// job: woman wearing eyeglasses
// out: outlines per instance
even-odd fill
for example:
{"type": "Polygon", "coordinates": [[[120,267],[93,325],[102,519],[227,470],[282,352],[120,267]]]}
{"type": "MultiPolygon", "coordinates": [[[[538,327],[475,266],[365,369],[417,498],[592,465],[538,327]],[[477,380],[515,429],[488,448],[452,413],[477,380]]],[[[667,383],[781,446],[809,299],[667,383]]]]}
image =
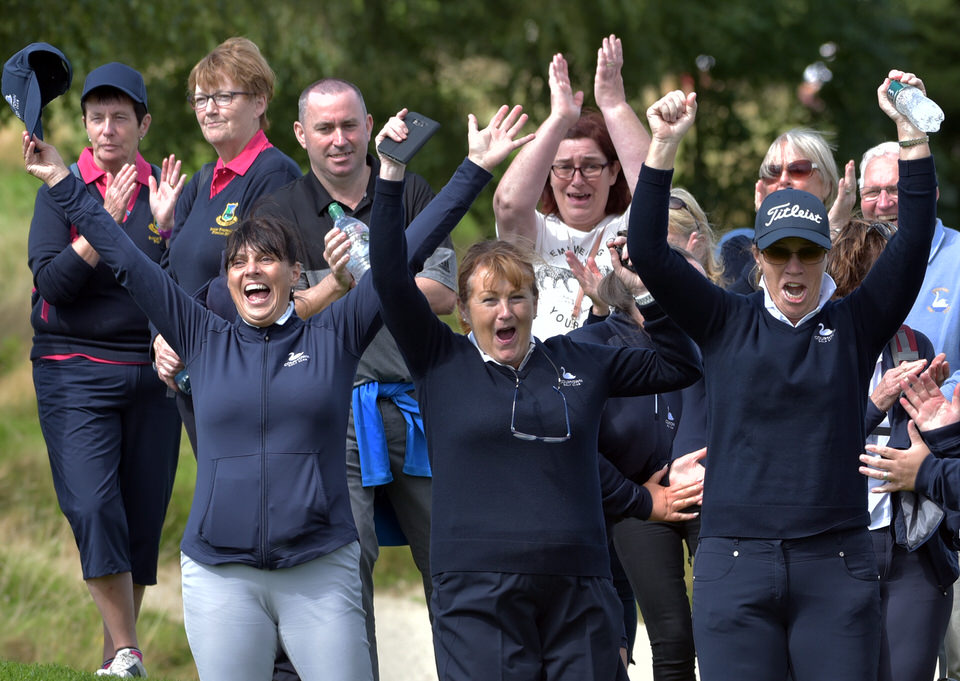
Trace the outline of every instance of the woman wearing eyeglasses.
{"type": "Polygon", "coordinates": [[[572,89],[566,61],[561,54],[555,55],[549,67],[551,113],[538,129],[536,139],[517,154],[498,185],[493,201],[499,237],[533,250],[542,260],[536,267],[540,304],[533,330],[538,339],[564,333],[583,324],[593,301],[578,283],[571,268],[586,265],[599,277],[613,269],[606,242],[626,227],[626,214],[633,185],[650,139],[640,119],[626,101],[622,76],[623,54],[620,40],[613,35],[604,39],[598,53],[594,90],[599,111],[582,111],[583,93],[572,89]]]}
{"type": "MultiPolygon", "coordinates": [[[[157,223],[162,235],[169,237],[169,248],[162,265],[187,293],[193,294],[220,273],[222,254],[227,237],[246,216],[257,199],[301,176],[296,163],[270,143],[265,134],[268,124],[266,110],[274,89],[274,74],[254,43],[245,38],[235,37],[226,40],[196,64],[190,74],[188,102],[194,110],[204,138],[217,152],[218,160],[206,164],[190,179],[179,198],[173,197],[157,213],[157,223]]],[[[191,442],[196,452],[196,430],[191,399],[178,390],[174,378],[184,367],[181,359],[160,335],[154,341],[155,362],[159,376],[173,389],[178,391],[177,402],[191,442]]]]}
{"type": "MultiPolygon", "coordinates": [[[[472,245],[459,267],[459,312],[469,335],[458,335],[432,313],[405,262],[400,177],[379,180],[371,223],[370,255],[373,284],[381,298],[381,315],[404,356],[417,389],[434,474],[431,541],[432,611],[438,674],[442,681],[488,678],[626,679],[619,655],[622,611],[611,581],[598,472],[597,441],[600,418],[607,397],[678,389],[694,381],[698,373],[695,347],[651,304],[643,308],[657,350],[579,344],[561,335],[539,342],[531,332],[539,300],[531,255],[502,240],[472,245]]],[[[647,487],[647,511],[668,518],[699,495],[696,483],[670,494],[655,481],[647,487]]]]}
{"type": "MultiPolygon", "coordinates": [[[[944,636],[951,610],[952,585],[959,573],[955,552],[950,549],[953,539],[942,511],[929,500],[906,491],[892,494],[868,494],[869,527],[880,568],[881,632],[880,681],[928,681],[933,678],[940,644],[944,636]]],[[[928,337],[903,325],[877,358],[870,384],[870,398],[867,403],[865,427],[868,444],[906,449],[911,445],[907,430],[909,417],[899,401],[902,380],[917,381],[922,371],[938,385],[946,379],[944,355],[936,356],[928,337]]],[[[892,224],[853,219],[835,236],[827,271],[837,283],[835,298],[843,297],[860,285],[896,230],[892,224]]],[[[870,490],[883,485],[882,480],[867,479],[870,490]]]]}
{"type": "Polygon", "coordinates": [[[666,244],[669,187],[679,142],[695,120],[696,95],[672,91],[647,110],[653,140],[634,196],[628,241],[638,274],[667,313],[695,340],[703,353],[707,393],[709,465],[706,470],[700,538],[694,565],[693,631],[704,680],[793,678],[799,681],[827,678],[876,679],[880,652],[880,604],[877,563],[869,533],[864,481],[858,478],[857,461],[863,446],[866,393],[877,356],[902,323],[921,285],[935,219],[936,176],[926,136],[895,110],[884,92],[892,79],[923,88],[915,75],[893,70],[877,90],[879,107],[896,123],[900,142],[900,229],[859,288],[841,300],[830,301],[835,283],[824,273],[831,240],[826,208],[816,196],[790,187],[772,193],[763,200],[755,222],[756,259],[762,274],[761,291],[748,296],[729,293],[705,280],[666,244]]]}

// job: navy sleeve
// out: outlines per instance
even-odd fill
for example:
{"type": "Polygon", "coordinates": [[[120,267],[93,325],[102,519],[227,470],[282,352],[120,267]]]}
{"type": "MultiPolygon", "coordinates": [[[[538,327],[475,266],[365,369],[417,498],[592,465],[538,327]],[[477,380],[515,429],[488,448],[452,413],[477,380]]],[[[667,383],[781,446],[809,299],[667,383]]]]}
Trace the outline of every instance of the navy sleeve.
{"type": "Polygon", "coordinates": [[[863,347],[876,357],[884,344],[895,334],[912,307],[922,286],[936,222],[936,171],[932,157],[899,162],[898,201],[898,230],[869,271],[862,284],[844,299],[844,303],[854,306],[862,325],[861,331],[868,344],[863,347]]]}
{"type": "Polygon", "coordinates": [[[425,260],[459,222],[492,175],[466,159],[437,196],[414,220],[406,230],[404,239],[402,203],[402,183],[378,180],[370,224],[370,255],[373,286],[380,297],[383,320],[396,341],[407,362],[411,375],[422,377],[434,356],[429,341],[448,327],[434,315],[427,301],[416,285],[412,273],[420,270],[425,260]]]}
{"type": "Polygon", "coordinates": [[[193,356],[197,348],[202,329],[206,327],[206,318],[211,315],[175,284],[165,272],[135,245],[100,204],[91,197],[80,180],[70,174],[50,190],[51,198],[61,206],[70,220],[87,239],[114,273],[118,283],[126,289],[179,355],[187,361],[193,356]]]}
{"type": "Polygon", "coordinates": [[[740,297],[716,286],[686,262],[685,258],[670,247],[667,240],[670,189],[673,172],[653,169],[644,165],[641,169],[631,205],[628,227],[628,245],[630,257],[646,287],[666,313],[672,318],[699,344],[708,336],[711,329],[723,323],[727,316],[726,305],[740,297]]]}
{"type": "Polygon", "coordinates": [[[628,479],[608,460],[602,454],[598,454],[599,473],[604,514],[608,517],[634,517],[644,520],[648,519],[652,510],[652,499],[647,489],[628,479]]]}
{"type": "MultiPolygon", "coordinates": [[[[644,307],[641,311],[644,316],[644,329],[653,343],[655,349],[637,348],[619,348],[612,366],[606,372],[611,385],[610,396],[615,397],[669,392],[682,389],[692,384],[703,375],[699,352],[696,346],[672,319],[663,315],[656,303],[644,307]]],[[[691,268],[698,278],[705,279],[691,268]]]]}
{"type": "Polygon", "coordinates": [[[63,210],[51,199],[48,187],[42,186],[37,194],[28,240],[28,263],[33,275],[34,286],[41,297],[54,306],[64,306],[74,301],[85,284],[90,280],[96,269],[88,264],[72,247],[71,224],[63,210]]]}

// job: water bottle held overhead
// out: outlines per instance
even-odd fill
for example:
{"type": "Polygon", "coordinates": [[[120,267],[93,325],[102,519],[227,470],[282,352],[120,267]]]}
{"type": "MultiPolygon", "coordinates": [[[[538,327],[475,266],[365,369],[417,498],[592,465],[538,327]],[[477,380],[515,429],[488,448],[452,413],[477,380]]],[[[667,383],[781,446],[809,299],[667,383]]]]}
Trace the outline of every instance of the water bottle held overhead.
{"type": "Polygon", "coordinates": [[[904,84],[898,81],[892,81],[887,90],[887,95],[899,112],[908,118],[913,125],[923,132],[937,132],[944,119],[944,114],[941,108],[932,100],[927,97],[916,87],[904,84]]]}
{"type": "Polygon", "coordinates": [[[328,208],[330,216],[334,218],[334,226],[341,230],[347,237],[350,242],[349,260],[346,266],[356,282],[369,270],[369,229],[367,225],[354,217],[346,216],[341,206],[334,201],[328,208]]]}

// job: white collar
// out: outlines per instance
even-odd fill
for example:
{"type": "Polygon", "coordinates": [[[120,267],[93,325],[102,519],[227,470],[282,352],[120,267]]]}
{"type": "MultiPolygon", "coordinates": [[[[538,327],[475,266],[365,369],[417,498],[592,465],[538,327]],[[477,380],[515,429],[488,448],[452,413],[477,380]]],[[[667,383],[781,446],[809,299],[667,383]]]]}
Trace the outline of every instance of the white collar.
{"type": "Polygon", "coordinates": [[[761,277],[760,286],[764,293],[764,308],[775,318],[794,327],[797,327],[817,314],[821,310],[823,306],[833,295],[836,290],[836,284],[830,275],[825,272],[822,277],[818,303],[816,308],[802,318],[795,324],[786,317],[779,309],[774,302],[766,286],[765,277],[761,277]]]}
{"type": "MultiPolygon", "coordinates": [[[[294,303],[291,301],[283,315],[274,322],[274,324],[283,326],[289,319],[294,312],[294,303]]],[[[249,326],[256,328],[258,328],[248,322],[239,315],[241,320],[249,326]]]]}
{"type": "MultiPolygon", "coordinates": [[[[477,349],[484,361],[498,364],[502,366],[508,366],[512,369],[511,365],[505,364],[497,360],[483,351],[478,344],[474,332],[470,331],[467,337],[477,349]]],[[[531,338],[530,345],[527,352],[524,357],[517,370],[522,369],[536,346],[535,339],[532,335],[531,338]]]]}

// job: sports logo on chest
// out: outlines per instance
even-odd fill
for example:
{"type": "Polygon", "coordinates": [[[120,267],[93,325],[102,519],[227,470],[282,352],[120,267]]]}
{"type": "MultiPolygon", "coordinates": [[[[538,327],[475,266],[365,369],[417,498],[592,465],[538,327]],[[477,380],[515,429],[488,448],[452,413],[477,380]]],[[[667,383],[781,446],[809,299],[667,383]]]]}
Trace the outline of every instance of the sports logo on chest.
{"type": "Polygon", "coordinates": [[[832,341],[835,333],[835,329],[826,328],[822,322],[818,324],[818,329],[813,336],[816,341],[820,343],[828,343],[832,341]]]}
{"type": "Polygon", "coordinates": [[[310,357],[304,352],[289,352],[287,361],[282,365],[285,367],[290,367],[309,361],[310,357]]]}
{"type": "Polygon", "coordinates": [[[222,214],[217,217],[216,220],[217,224],[223,227],[231,226],[236,223],[239,219],[236,212],[238,206],[237,202],[226,203],[225,209],[222,214]]]}
{"type": "Polygon", "coordinates": [[[950,291],[945,287],[936,287],[929,292],[933,294],[933,298],[926,307],[928,312],[946,314],[951,310],[952,306],[950,298],[950,291]]]}

